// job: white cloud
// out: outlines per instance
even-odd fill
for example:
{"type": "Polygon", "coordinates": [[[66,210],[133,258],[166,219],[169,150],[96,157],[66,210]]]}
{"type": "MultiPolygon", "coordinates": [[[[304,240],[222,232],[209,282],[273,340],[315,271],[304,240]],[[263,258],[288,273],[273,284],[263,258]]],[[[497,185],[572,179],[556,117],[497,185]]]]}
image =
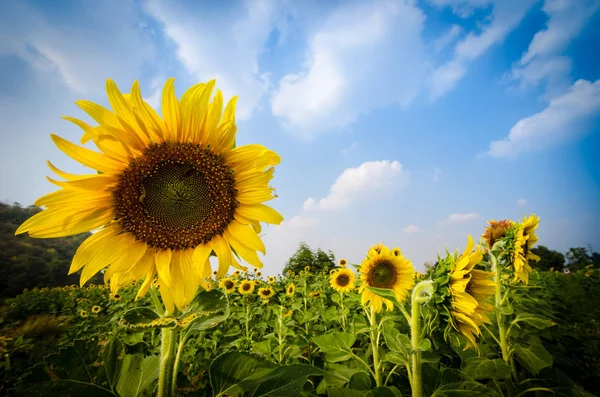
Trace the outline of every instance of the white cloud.
{"type": "Polygon", "coordinates": [[[347,154],[355,148],[357,147],[357,142],[353,142],[352,144],[345,148],[341,151],[343,155],[347,154]]]}
{"type": "Polygon", "coordinates": [[[388,196],[392,193],[405,188],[409,183],[409,174],[398,161],[386,161],[365,162],[356,168],[348,168],[340,175],[332,186],[329,195],[317,201],[312,198],[307,199],[304,204],[304,209],[309,210],[314,209],[329,210],[344,209],[354,202],[368,198],[372,198],[385,193],[388,196]]]}
{"type": "Polygon", "coordinates": [[[468,18],[473,15],[475,9],[485,7],[489,5],[493,0],[428,0],[433,4],[439,7],[447,6],[451,7],[453,13],[462,18],[468,18]]]}
{"type": "Polygon", "coordinates": [[[529,200],[525,199],[522,198],[517,200],[517,204],[519,207],[523,207],[527,205],[528,201],[529,200]]]}
{"type": "Polygon", "coordinates": [[[543,83],[547,84],[546,95],[554,96],[567,90],[572,81],[570,77],[572,66],[570,58],[558,55],[568,47],[568,46],[584,27],[589,19],[600,7],[600,0],[547,0],[542,8],[548,17],[546,28],[536,33],[527,50],[511,70],[510,78],[519,82],[520,88],[525,89],[543,83]]]}
{"type": "Polygon", "coordinates": [[[401,230],[407,234],[412,234],[420,230],[417,226],[413,225],[410,225],[401,230]]]}
{"type": "Polygon", "coordinates": [[[559,143],[579,138],[589,131],[590,121],[600,113],[600,79],[593,83],[586,80],[577,80],[566,94],[558,96],[551,100],[549,106],[541,112],[518,121],[511,129],[507,138],[503,140],[491,142],[488,154],[494,157],[510,157],[515,156],[522,152],[538,150],[553,146],[559,143]]]}
{"type": "Polygon", "coordinates": [[[535,2],[534,0],[511,0],[477,1],[433,0],[434,4],[451,6],[454,12],[461,16],[470,15],[473,9],[494,5],[489,20],[490,22],[482,27],[480,33],[471,32],[462,40],[456,44],[454,57],[448,62],[437,67],[428,78],[427,84],[430,100],[434,101],[453,89],[465,74],[468,63],[477,59],[492,46],[502,41],[521,22],[528,10],[535,2]]]}
{"type": "Polygon", "coordinates": [[[471,212],[471,213],[451,213],[445,221],[448,223],[453,223],[464,222],[476,219],[477,219],[481,216],[479,214],[471,212]]]}
{"type": "Polygon", "coordinates": [[[406,106],[419,93],[424,69],[424,52],[420,34],[423,27],[424,14],[408,0],[356,3],[350,3],[335,10],[310,38],[303,69],[296,73],[283,76],[271,98],[272,110],[294,134],[304,138],[312,138],[315,134],[344,126],[357,119],[359,115],[379,106],[395,103],[406,106]]]}
{"type": "Polygon", "coordinates": [[[157,52],[148,34],[129,22],[138,18],[134,3],[127,2],[119,3],[119,12],[115,14],[115,2],[107,1],[90,4],[82,3],[77,6],[78,16],[68,24],[51,14],[22,2],[13,2],[0,13],[0,54],[15,54],[36,70],[58,79],[74,93],[91,97],[104,94],[106,78],[112,78],[118,83],[125,85],[123,91],[128,90],[135,79],[139,77],[139,71],[145,63],[153,62],[157,52]]]}
{"type": "Polygon", "coordinates": [[[177,46],[176,55],[188,72],[194,76],[195,80],[204,81],[216,78],[218,87],[226,98],[239,95],[237,118],[248,119],[269,87],[267,74],[260,72],[258,61],[265,44],[276,25],[280,15],[279,3],[275,1],[261,0],[244,2],[244,7],[234,10],[227,8],[218,13],[214,11],[184,9],[182,5],[152,0],[146,3],[146,8],[150,15],[163,23],[165,33],[177,46]]]}
{"type": "Polygon", "coordinates": [[[458,24],[454,24],[448,29],[446,33],[437,38],[433,43],[432,47],[435,52],[439,52],[443,50],[448,46],[454,43],[458,36],[463,32],[463,28],[458,24]]]}

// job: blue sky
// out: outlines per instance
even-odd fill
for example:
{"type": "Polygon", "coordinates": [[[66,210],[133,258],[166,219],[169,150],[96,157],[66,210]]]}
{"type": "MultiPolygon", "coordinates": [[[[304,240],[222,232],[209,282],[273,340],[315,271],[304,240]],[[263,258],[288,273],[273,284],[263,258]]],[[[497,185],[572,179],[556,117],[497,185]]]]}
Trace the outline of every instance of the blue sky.
{"type": "Polygon", "coordinates": [[[108,106],[104,90],[106,78],[113,78],[124,92],[139,78],[144,98],[158,108],[162,86],[168,77],[175,77],[178,96],[191,84],[215,78],[226,98],[238,95],[238,144],[261,143],[282,155],[273,183],[279,197],[270,203],[286,217],[283,225],[264,228],[266,273],[278,273],[302,240],[358,263],[371,245],[380,242],[401,248],[418,270],[447,248],[465,247],[466,235],[480,236],[488,219],[517,219],[532,212],[540,215],[540,244],[562,251],[587,244],[600,251],[600,163],[597,159],[600,145],[600,0],[481,0],[311,1],[271,0],[212,2],[208,1],[12,1],[0,4],[0,168],[0,200],[19,203],[27,205],[54,188],[46,181],[46,159],[74,173],[84,170],[53,147],[50,132],[78,142],[81,131],[59,117],[66,115],[87,118],[73,103],[82,98],[108,106]]]}

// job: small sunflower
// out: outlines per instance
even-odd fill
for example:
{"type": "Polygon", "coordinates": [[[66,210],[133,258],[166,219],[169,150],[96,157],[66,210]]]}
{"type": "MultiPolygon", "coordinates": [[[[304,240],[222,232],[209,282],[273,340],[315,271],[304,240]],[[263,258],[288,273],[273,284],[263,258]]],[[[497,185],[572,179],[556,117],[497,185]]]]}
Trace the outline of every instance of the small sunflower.
{"type": "Polygon", "coordinates": [[[507,236],[507,231],[513,226],[513,222],[509,220],[504,220],[498,221],[492,220],[487,222],[490,226],[486,227],[484,234],[483,233],[482,237],[487,243],[488,248],[491,249],[496,242],[503,238],[507,236]]]}
{"type": "Polygon", "coordinates": [[[234,274],[232,275],[237,277],[241,275],[241,271],[239,270],[237,270],[233,273],[234,274]]]}
{"type": "Polygon", "coordinates": [[[339,271],[339,269],[334,269],[336,268],[332,269],[331,268],[330,275],[332,275],[339,271]]]}
{"type": "Polygon", "coordinates": [[[295,285],[292,283],[286,287],[286,295],[292,297],[295,295],[295,285]]]}
{"type": "Polygon", "coordinates": [[[351,270],[346,268],[343,268],[331,274],[329,282],[331,286],[335,291],[340,292],[349,292],[353,290],[355,286],[354,284],[355,280],[355,275],[351,270]]]}
{"type": "Polygon", "coordinates": [[[242,280],[238,288],[238,292],[243,295],[247,295],[252,294],[255,288],[255,284],[251,281],[247,280],[242,280]]]}
{"type": "Polygon", "coordinates": [[[256,273],[257,278],[258,277],[262,277],[262,272],[258,271],[256,273]]]}
{"type": "Polygon", "coordinates": [[[74,256],[69,275],[81,270],[81,286],[109,264],[103,279],[110,284],[112,293],[133,280],[145,279],[137,294],[143,296],[157,274],[163,300],[169,313],[187,306],[200,286],[204,286],[212,271],[209,257],[214,253],[218,260],[217,277],[225,276],[230,266],[244,268],[234,259],[233,251],[254,267],[263,267],[256,251],[265,252],[265,247],[259,235],[261,222],[280,224],[283,219],[279,213],[263,203],[276,197],[269,183],[280,158],[276,153],[256,144],[235,147],[237,127],[235,121],[236,97],[229,101],[223,110],[223,94],[217,89],[212,102],[215,81],[194,85],[178,100],[175,94],[174,79],[166,81],[162,95],[162,119],[142,97],[138,81],[134,82],[130,94],[122,94],[112,79],[107,81],[107,92],[112,111],[88,101],[77,101],[78,105],[100,125],[94,126],[70,117],[64,117],[84,130],[81,144],[91,140],[100,151],[93,151],[51,134],[53,142],[66,154],[92,170],[86,175],[67,174],[48,163],[49,167],[65,181],[49,180],[62,189],[39,198],[35,204],[46,208],[31,217],[18,228],[16,234],[26,233],[35,238],[63,237],[100,229],[82,243],[74,256]]]}
{"type": "Polygon", "coordinates": [[[85,310],[81,310],[80,313],[80,317],[85,318],[89,317],[88,316],[88,312],[85,310]]]}
{"type": "Polygon", "coordinates": [[[276,282],[276,278],[273,276],[269,276],[268,279],[268,283],[272,284],[276,282]]]}
{"type": "Polygon", "coordinates": [[[397,298],[400,302],[404,301],[408,296],[409,291],[414,287],[414,269],[412,264],[409,260],[402,256],[400,252],[391,251],[380,243],[372,247],[361,264],[360,269],[362,285],[360,287],[358,292],[362,295],[362,304],[368,303],[375,313],[381,311],[384,302],[388,310],[393,310],[393,302],[387,299],[382,298],[370,291],[367,287],[372,287],[389,289],[393,290],[397,298]]]}
{"type": "Polygon", "coordinates": [[[295,272],[293,270],[289,270],[288,272],[288,276],[294,276],[295,272]]]}
{"type": "Polygon", "coordinates": [[[309,293],[309,296],[313,298],[319,298],[321,296],[321,292],[319,291],[314,291],[309,293]]]}
{"type": "Polygon", "coordinates": [[[101,307],[97,305],[94,305],[92,308],[92,313],[96,314],[100,312],[101,311],[101,307]]]}
{"type": "Polygon", "coordinates": [[[226,293],[228,294],[232,293],[235,289],[236,283],[236,281],[228,277],[221,279],[219,283],[219,287],[225,289],[226,293]]]}
{"type": "Polygon", "coordinates": [[[115,301],[119,301],[121,300],[121,296],[117,293],[113,294],[110,294],[110,299],[111,299],[115,301]]]}
{"type": "Polygon", "coordinates": [[[283,314],[284,318],[288,318],[292,317],[293,313],[293,309],[289,309],[286,313],[283,314]]]}
{"type": "Polygon", "coordinates": [[[258,293],[259,297],[264,300],[269,300],[274,294],[274,290],[270,287],[262,287],[264,288],[259,288],[258,293]]]}
{"type": "Polygon", "coordinates": [[[347,266],[347,260],[344,258],[343,258],[339,260],[339,266],[342,267],[342,268],[347,266]]]}
{"type": "Polygon", "coordinates": [[[308,272],[310,270],[310,266],[305,266],[304,271],[308,272]]]}

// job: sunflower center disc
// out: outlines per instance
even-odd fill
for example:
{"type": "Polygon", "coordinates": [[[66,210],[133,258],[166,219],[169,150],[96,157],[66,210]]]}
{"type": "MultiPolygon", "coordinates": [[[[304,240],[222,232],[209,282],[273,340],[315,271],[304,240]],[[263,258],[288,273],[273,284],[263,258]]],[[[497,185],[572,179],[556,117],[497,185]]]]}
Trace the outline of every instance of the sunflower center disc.
{"type": "Polygon", "coordinates": [[[188,143],[169,143],[151,145],[144,151],[143,155],[133,160],[122,174],[117,187],[113,194],[113,200],[119,221],[126,232],[133,233],[136,238],[155,248],[188,249],[209,241],[216,235],[221,235],[233,218],[237,205],[235,183],[232,169],[226,165],[222,157],[199,145],[188,143]]]}
{"type": "Polygon", "coordinates": [[[337,276],[337,284],[343,287],[348,285],[348,284],[350,280],[348,276],[349,275],[344,274],[337,276]]]}
{"type": "Polygon", "coordinates": [[[371,287],[382,288],[390,288],[394,284],[395,280],[395,272],[393,267],[390,263],[384,262],[380,262],[375,265],[371,272],[370,283],[371,287]]]}

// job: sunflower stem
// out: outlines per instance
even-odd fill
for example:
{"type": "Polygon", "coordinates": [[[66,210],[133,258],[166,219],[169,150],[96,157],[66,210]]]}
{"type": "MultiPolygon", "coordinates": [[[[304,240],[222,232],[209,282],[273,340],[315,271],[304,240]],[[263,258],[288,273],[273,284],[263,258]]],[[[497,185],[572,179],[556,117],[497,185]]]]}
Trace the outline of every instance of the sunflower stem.
{"type": "Polygon", "coordinates": [[[173,373],[174,373],[172,386],[173,394],[176,386],[177,374],[183,351],[183,349],[187,340],[187,335],[183,333],[180,333],[178,346],[177,347],[177,351],[174,362],[173,367],[173,373]]]}
{"type": "Polygon", "coordinates": [[[422,397],[421,364],[421,353],[419,346],[421,340],[420,319],[420,304],[426,302],[433,293],[433,282],[430,280],[420,282],[416,285],[412,293],[411,306],[411,315],[410,319],[411,331],[412,353],[412,380],[411,385],[413,397],[422,397]]]}
{"type": "Polygon", "coordinates": [[[377,387],[381,386],[381,368],[379,357],[379,341],[380,335],[379,328],[377,322],[377,317],[375,311],[371,307],[369,319],[371,327],[370,334],[373,353],[373,371],[375,382],[377,387]]]}
{"type": "Polygon", "coordinates": [[[339,292],[340,296],[341,318],[342,331],[345,332],[346,332],[346,317],[344,305],[343,299],[344,301],[344,296],[343,292],[339,292]]]}
{"type": "Polygon", "coordinates": [[[157,397],[173,397],[174,393],[176,376],[174,372],[174,365],[176,357],[175,350],[176,352],[177,331],[172,329],[162,328],[161,331],[161,345],[160,366],[159,373],[158,392],[157,397]]]}

